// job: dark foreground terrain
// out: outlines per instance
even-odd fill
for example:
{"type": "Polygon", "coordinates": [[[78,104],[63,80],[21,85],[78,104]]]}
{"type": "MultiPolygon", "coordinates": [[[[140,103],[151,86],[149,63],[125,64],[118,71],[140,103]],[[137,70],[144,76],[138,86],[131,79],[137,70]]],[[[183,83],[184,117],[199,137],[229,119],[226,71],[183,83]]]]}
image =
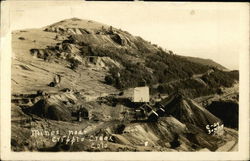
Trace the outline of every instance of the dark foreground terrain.
{"type": "Polygon", "coordinates": [[[72,18],[42,28],[16,31],[12,32],[12,93],[11,116],[11,146],[13,151],[237,151],[238,135],[238,71],[229,71],[217,63],[205,60],[179,56],[169,50],[164,49],[141,38],[132,35],[125,31],[90,20],[83,20],[72,18]],[[150,93],[150,101],[146,103],[133,103],[133,89],[138,86],[149,87],[150,93]]]}

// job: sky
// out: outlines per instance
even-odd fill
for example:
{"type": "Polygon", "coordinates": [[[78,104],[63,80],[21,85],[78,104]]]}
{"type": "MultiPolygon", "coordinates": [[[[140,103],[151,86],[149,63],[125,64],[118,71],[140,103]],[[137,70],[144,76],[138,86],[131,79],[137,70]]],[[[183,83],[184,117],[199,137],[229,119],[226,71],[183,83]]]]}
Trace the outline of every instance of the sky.
{"type": "Polygon", "coordinates": [[[83,2],[79,3],[67,2],[60,2],[54,3],[47,1],[32,3],[16,3],[11,7],[10,11],[11,29],[16,30],[30,28],[39,28],[68,18],[77,17],[77,18],[93,20],[125,30],[136,36],[140,36],[146,40],[158,45],[179,55],[191,56],[210,59],[221,64],[229,69],[239,69],[239,59],[241,38],[240,34],[241,17],[239,8],[233,7],[235,4],[222,5],[218,3],[214,4],[196,3],[168,3],[160,2],[156,3],[134,2],[130,3],[96,2],[83,2]]]}

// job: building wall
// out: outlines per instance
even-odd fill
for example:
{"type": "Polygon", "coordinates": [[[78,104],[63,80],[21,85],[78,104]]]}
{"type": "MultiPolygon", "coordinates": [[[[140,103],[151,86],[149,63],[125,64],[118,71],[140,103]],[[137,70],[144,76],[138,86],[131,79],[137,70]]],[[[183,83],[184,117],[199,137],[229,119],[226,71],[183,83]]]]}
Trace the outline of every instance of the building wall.
{"type": "Polygon", "coordinates": [[[135,88],[134,89],[133,98],[133,102],[149,102],[149,97],[150,99],[149,94],[149,87],[137,87],[135,88]]]}

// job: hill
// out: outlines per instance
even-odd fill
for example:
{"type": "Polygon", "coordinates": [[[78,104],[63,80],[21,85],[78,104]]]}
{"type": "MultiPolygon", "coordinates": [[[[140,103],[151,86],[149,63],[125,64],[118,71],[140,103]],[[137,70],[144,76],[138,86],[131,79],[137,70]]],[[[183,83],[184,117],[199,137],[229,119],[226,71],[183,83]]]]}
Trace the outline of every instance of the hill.
{"type": "MultiPolygon", "coordinates": [[[[130,87],[136,87],[142,82],[150,86],[157,84],[165,84],[177,80],[181,80],[189,78],[195,75],[204,73],[211,69],[211,62],[209,67],[206,63],[201,64],[182,57],[175,54],[171,51],[166,51],[161,48],[146,41],[139,37],[134,36],[125,31],[116,28],[92,21],[82,20],[75,18],[62,21],[43,28],[43,31],[39,30],[45,35],[53,35],[52,41],[56,43],[48,45],[44,48],[31,48],[29,53],[33,56],[44,60],[45,61],[54,62],[58,64],[63,64],[73,70],[77,70],[78,66],[89,64],[93,64],[106,69],[110,75],[106,75],[104,82],[105,81],[108,85],[112,85],[119,89],[126,89],[130,87]]],[[[229,81],[233,82],[234,78],[229,78],[229,81]]],[[[222,76],[218,79],[224,79],[222,76]]],[[[197,58],[196,60],[202,60],[197,58]]]]}
{"type": "Polygon", "coordinates": [[[223,121],[228,119],[222,118],[216,111],[217,106],[212,108],[215,116],[192,100],[194,98],[215,94],[223,93],[222,89],[231,87],[238,79],[238,71],[224,71],[207,65],[194,62],[175,54],[170,50],[164,50],[160,47],[120,29],[90,20],[83,20],[76,18],[64,20],[42,28],[13,31],[12,36],[12,70],[11,74],[12,88],[12,128],[11,145],[13,151],[197,151],[204,148],[214,151],[229,140],[236,139],[238,135],[232,135],[225,130],[225,134],[213,136],[204,131],[204,126],[220,120],[216,116],[220,117],[223,121]],[[146,85],[150,87],[150,102],[146,104],[137,104],[126,98],[124,92],[134,87],[146,85]],[[158,117],[158,109],[156,96],[162,95],[175,102],[173,107],[163,103],[166,108],[165,115],[158,117]],[[53,141],[55,134],[47,136],[47,131],[51,132],[58,129],[61,136],[70,135],[70,142],[77,137],[83,137],[82,141],[76,142],[69,145],[67,140],[53,141]],[[109,147],[96,148],[92,147],[90,136],[108,136],[109,140],[103,143],[109,147]],[[157,116],[155,120],[145,119],[137,120],[135,116],[140,110],[146,116],[157,116]],[[171,94],[177,91],[182,92],[183,98],[171,94]],[[36,132],[37,136],[33,136],[32,130],[41,130],[40,132],[36,132]],[[153,107],[148,109],[152,115],[147,114],[146,107],[153,107]],[[73,136],[68,134],[71,130],[75,132],[73,136]],[[180,116],[180,112],[186,115],[180,116]]]}

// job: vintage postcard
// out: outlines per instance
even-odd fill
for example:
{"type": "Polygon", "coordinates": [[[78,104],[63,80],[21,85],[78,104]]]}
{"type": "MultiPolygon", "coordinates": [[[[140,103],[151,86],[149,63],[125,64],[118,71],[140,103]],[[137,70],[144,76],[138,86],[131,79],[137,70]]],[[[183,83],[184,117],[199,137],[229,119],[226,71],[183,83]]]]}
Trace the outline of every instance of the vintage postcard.
{"type": "Polygon", "coordinates": [[[3,160],[124,160],[248,160],[249,154],[249,5],[245,3],[231,3],[125,2],[41,1],[8,1],[1,4],[1,128],[1,156],[3,160]]]}

